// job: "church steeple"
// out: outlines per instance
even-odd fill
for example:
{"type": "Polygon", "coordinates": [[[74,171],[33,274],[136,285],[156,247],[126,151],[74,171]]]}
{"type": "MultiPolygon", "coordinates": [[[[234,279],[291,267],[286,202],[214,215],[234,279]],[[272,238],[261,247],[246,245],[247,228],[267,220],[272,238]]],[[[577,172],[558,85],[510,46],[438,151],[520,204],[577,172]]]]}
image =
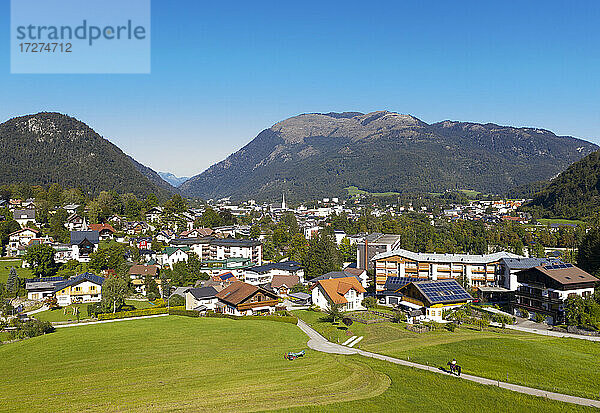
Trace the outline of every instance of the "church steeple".
{"type": "Polygon", "coordinates": [[[285,193],[283,193],[282,196],[282,201],[281,208],[285,210],[286,209],[285,193]]]}

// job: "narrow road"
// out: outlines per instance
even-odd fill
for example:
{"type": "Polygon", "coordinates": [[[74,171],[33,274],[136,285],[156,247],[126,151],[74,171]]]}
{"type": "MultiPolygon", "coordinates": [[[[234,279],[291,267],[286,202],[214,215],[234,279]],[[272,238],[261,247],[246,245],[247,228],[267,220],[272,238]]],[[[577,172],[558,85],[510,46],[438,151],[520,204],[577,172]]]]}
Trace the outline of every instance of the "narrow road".
{"type": "MultiPolygon", "coordinates": [[[[329,353],[348,355],[351,354],[356,354],[381,360],[404,366],[411,367],[436,373],[446,375],[450,375],[437,367],[419,364],[367,351],[349,348],[338,344],[332,343],[327,340],[303,321],[298,319],[298,327],[309,336],[308,347],[314,350],[329,353]]],[[[600,408],[600,400],[595,400],[583,398],[517,385],[466,374],[462,374],[460,377],[452,376],[458,379],[463,379],[486,385],[490,385],[521,393],[569,403],[600,408]]]]}

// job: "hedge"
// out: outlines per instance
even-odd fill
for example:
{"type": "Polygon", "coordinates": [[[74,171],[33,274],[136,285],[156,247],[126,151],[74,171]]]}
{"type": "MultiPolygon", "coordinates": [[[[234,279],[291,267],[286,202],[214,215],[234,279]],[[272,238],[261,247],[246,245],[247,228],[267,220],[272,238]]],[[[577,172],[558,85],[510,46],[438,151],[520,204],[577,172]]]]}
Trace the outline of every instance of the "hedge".
{"type": "Polygon", "coordinates": [[[126,318],[145,316],[153,315],[164,314],[168,313],[168,309],[164,307],[158,308],[150,308],[128,311],[112,313],[104,313],[98,314],[98,320],[106,320],[126,318]]]}
{"type": "Polygon", "coordinates": [[[200,312],[192,310],[188,310],[176,308],[171,308],[169,311],[169,315],[175,315],[193,317],[198,317],[200,316],[200,312]]]}
{"type": "Polygon", "coordinates": [[[206,312],[205,317],[223,318],[227,318],[235,320],[254,320],[273,321],[293,324],[296,325],[298,320],[292,316],[278,316],[274,315],[260,316],[238,316],[227,314],[223,314],[211,312],[206,312]]]}

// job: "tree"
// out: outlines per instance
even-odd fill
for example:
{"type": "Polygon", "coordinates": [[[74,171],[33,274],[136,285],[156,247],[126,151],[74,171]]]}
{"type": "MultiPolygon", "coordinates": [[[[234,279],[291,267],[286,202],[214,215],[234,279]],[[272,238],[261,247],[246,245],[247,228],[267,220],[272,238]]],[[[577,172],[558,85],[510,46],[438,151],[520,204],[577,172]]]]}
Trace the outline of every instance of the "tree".
{"type": "Polygon", "coordinates": [[[342,318],[343,314],[341,310],[342,306],[342,304],[338,304],[330,302],[326,310],[325,311],[328,317],[328,319],[334,323],[337,321],[335,320],[342,318]]]}
{"type": "Polygon", "coordinates": [[[117,312],[124,304],[124,299],[128,289],[128,284],[122,277],[114,276],[110,276],[105,279],[102,286],[102,293],[101,308],[103,312],[117,312]]]}
{"type": "Polygon", "coordinates": [[[356,245],[351,243],[347,237],[344,237],[341,242],[340,247],[339,245],[339,250],[342,256],[344,262],[352,262],[356,261],[356,245]]]}
{"type": "Polygon", "coordinates": [[[578,250],[577,261],[579,267],[588,272],[594,275],[600,275],[600,227],[597,223],[583,238],[578,250]]]}
{"type": "Polygon", "coordinates": [[[322,275],[331,271],[339,271],[341,268],[341,257],[332,236],[321,231],[318,235],[311,238],[306,256],[303,261],[305,267],[305,271],[308,277],[311,278],[322,275]]]}
{"type": "Polygon", "coordinates": [[[169,297],[171,290],[171,278],[170,276],[172,272],[170,269],[163,269],[160,274],[162,296],[165,300],[169,297]]]}
{"type": "Polygon", "coordinates": [[[11,267],[7,281],[6,286],[7,291],[16,295],[18,292],[20,285],[20,281],[15,268],[11,267]]]}
{"type": "Polygon", "coordinates": [[[584,325],[586,322],[585,305],[584,301],[582,297],[578,295],[574,295],[567,298],[565,302],[565,320],[567,325],[584,325]]]}
{"type": "Polygon", "coordinates": [[[104,270],[111,269],[116,271],[120,269],[125,261],[124,255],[125,253],[125,247],[121,244],[113,241],[108,244],[101,244],[97,251],[90,254],[89,268],[98,272],[104,270]]]}
{"type": "Polygon", "coordinates": [[[187,209],[187,203],[183,197],[178,194],[174,194],[170,200],[165,203],[165,208],[167,212],[175,214],[176,213],[184,213],[187,209]]]}
{"type": "Polygon", "coordinates": [[[207,207],[202,215],[200,219],[200,223],[202,227],[210,228],[215,227],[222,225],[221,217],[215,210],[210,207],[207,207]]]}
{"type": "Polygon", "coordinates": [[[148,297],[152,297],[151,296],[156,298],[160,297],[158,286],[154,278],[148,275],[145,275],[144,280],[146,294],[148,297]]]}
{"type": "Polygon", "coordinates": [[[363,299],[362,304],[364,307],[369,308],[375,308],[377,305],[377,300],[374,298],[376,297],[367,297],[363,299]]]}
{"type": "Polygon", "coordinates": [[[24,258],[27,263],[31,266],[33,274],[38,277],[48,277],[56,273],[57,267],[54,259],[55,253],[54,248],[48,245],[42,244],[34,245],[28,248],[24,258]]]}

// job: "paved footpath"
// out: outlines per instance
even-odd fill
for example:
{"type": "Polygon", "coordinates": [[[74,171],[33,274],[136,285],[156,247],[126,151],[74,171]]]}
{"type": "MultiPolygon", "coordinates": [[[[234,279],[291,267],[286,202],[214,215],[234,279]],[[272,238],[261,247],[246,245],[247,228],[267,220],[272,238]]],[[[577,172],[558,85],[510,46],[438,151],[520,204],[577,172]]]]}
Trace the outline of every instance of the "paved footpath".
{"type": "MultiPolygon", "coordinates": [[[[314,350],[329,353],[349,355],[350,354],[357,354],[409,367],[411,367],[440,374],[449,375],[448,373],[436,367],[419,364],[387,356],[356,349],[349,348],[338,344],[332,343],[327,340],[302,320],[298,320],[298,327],[302,330],[309,336],[308,347],[314,350]]],[[[569,403],[600,408],[600,400],[595,400],[583,398],[527,387],[503,382],[466,374],[462,374],[460,377],[451,376],[458,379],[463,379],[486,385],[490,385],[521,393],[569,403]]]]}

